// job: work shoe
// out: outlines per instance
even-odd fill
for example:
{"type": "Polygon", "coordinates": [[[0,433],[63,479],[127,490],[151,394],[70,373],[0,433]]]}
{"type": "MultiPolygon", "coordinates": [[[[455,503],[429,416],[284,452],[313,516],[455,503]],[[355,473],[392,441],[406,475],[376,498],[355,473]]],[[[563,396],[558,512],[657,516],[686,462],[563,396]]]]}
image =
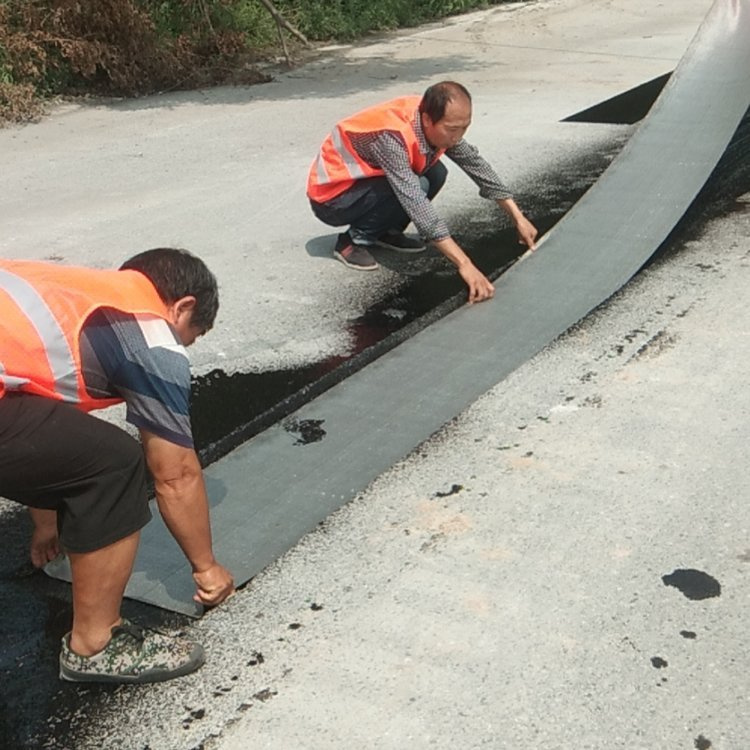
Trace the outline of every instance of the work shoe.
{"type": "Polygon", "coordinates": [[[203,649],[200,645],[187,639],[170,636],[138,626],[123,618],[122,623],[112,628],[112,638],[103,650],[91,656],[78,655],[70,649],[70,632],[63,637],[60,658],[60,679],[75,682],[136,683],[146,683],[164,681],[191,673],[204,664],[205,657],[203,649]]]}
{"type": "Polygon", "coordinates": [[[425,243],[419,238],[406,235],[398,231],[391,231],[379,237],[376,244],[380,247],[402,253],[418,253],[423,252],[426,248],[425,243]]]}
{"type": "Polygon", "coordinates": [[[354,244],[348,232],[339,235],[333,254],[333,256],[349,267],[358,270],[377,270],[378,264],[365,246],[354,244]]]}

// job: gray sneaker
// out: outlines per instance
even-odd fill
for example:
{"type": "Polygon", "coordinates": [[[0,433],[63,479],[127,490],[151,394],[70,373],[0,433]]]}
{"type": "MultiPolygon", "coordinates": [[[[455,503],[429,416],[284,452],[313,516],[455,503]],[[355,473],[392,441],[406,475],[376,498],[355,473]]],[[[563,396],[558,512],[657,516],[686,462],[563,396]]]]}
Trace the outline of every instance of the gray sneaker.
{"type": "Polygon", "coordinates": [[[378,269],[378,264],[365,246],[354,244],[348,232],[339,235],[333,254],[333,256],[350,268],[367,271],[378,269]]]}
{"type": "Polygon", "coordinates": [[[75,682],[143,683],[164,681],[191,673],[204,664],[205,655],[201,645],[186,639],[168,635],[140,627],[124,619],[121,624],[112,628],[112,638],[103,650],[92,656],[78,655],[70,649],[70,632],[63,637],[60,658],[60,679],[75,682]]]}
{"type": "Polygon", "coordinates": [[[389,231],[377,239],[376,245],[385,249],[401,253],[421,253],[426,250],[426,246],[422,239],[407,235],[399,231],[389,231]]]}

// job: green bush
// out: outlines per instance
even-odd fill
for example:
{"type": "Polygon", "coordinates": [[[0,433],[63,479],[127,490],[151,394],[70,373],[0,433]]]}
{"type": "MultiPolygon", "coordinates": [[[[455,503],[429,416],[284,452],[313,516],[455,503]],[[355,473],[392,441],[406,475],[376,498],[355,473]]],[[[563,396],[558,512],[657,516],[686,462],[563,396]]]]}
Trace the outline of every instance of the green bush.
{"type": "MultiPolygon", "coordinates": [[[[274,4],[285,17],[293,21],[308,38],[316,40],[351,40],[374,30],[385,30],[405,27],[482,7],[499,4],[505,0],[279,0],[274,4]]],[[[254,0],[245,0],[244,5],[255,5],[254,0]]]]}

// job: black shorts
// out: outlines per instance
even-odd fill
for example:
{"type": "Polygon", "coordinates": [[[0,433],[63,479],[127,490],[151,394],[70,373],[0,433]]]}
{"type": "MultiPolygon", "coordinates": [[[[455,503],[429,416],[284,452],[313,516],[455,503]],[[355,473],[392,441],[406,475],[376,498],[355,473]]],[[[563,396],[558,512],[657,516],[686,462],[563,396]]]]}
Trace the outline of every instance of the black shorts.
{"type": "Polygon", "coordinates": [[[60,401],[24,394],[11,394],[0,397],[0,496],[36,508],[57,510],[59,536],[63,549],[72,552],[89,552],[107,546],[141,529],[152,518],[148,503],[146,466],[141,445],[122,429],[60,401]]]}

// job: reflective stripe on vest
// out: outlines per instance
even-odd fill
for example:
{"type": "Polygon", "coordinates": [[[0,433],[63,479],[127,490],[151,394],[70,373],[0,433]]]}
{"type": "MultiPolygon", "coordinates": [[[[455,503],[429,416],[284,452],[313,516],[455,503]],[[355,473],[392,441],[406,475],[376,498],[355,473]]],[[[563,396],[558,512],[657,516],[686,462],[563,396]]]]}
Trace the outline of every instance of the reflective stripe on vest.
{"type": "MultiPolygon", "coordinates": [[[[0,286],[25,314],[37,333],[44,347],[49,368],[54,380],[54,389],[64,401],[78,401],[78,382],[74,357],[68,345],[65,335],[56,319],[45,302],[31,284],[14,274],[0,269],[0,286]]],[[[0,377],[7,389],[18,389],[19,384],[28,383],[28,379],[14,378],[3,373],[0,377]]]]}
{"type": "Polygon", "coordinates": [[[20,378],[7,374],[2,361],[0,361],[0,384],[4,384],[4,387],[8,390],[18,390],[22,387],[30,382],[28,378],[20,378]]]}
{"type": "MultiPolygon", "coordinates": [[[[365,172],[358,161],[345,146],[340,126],[336,125],[330,136],[333,145],[345,168],[347,169],[350,180],[362,179],[366,176],[365,172]]],[[[316,160],[316,169],[318,177],[318,183],[322,185],[333,182],[326,171],[322,153],[319,153],[316,160]]]]}

